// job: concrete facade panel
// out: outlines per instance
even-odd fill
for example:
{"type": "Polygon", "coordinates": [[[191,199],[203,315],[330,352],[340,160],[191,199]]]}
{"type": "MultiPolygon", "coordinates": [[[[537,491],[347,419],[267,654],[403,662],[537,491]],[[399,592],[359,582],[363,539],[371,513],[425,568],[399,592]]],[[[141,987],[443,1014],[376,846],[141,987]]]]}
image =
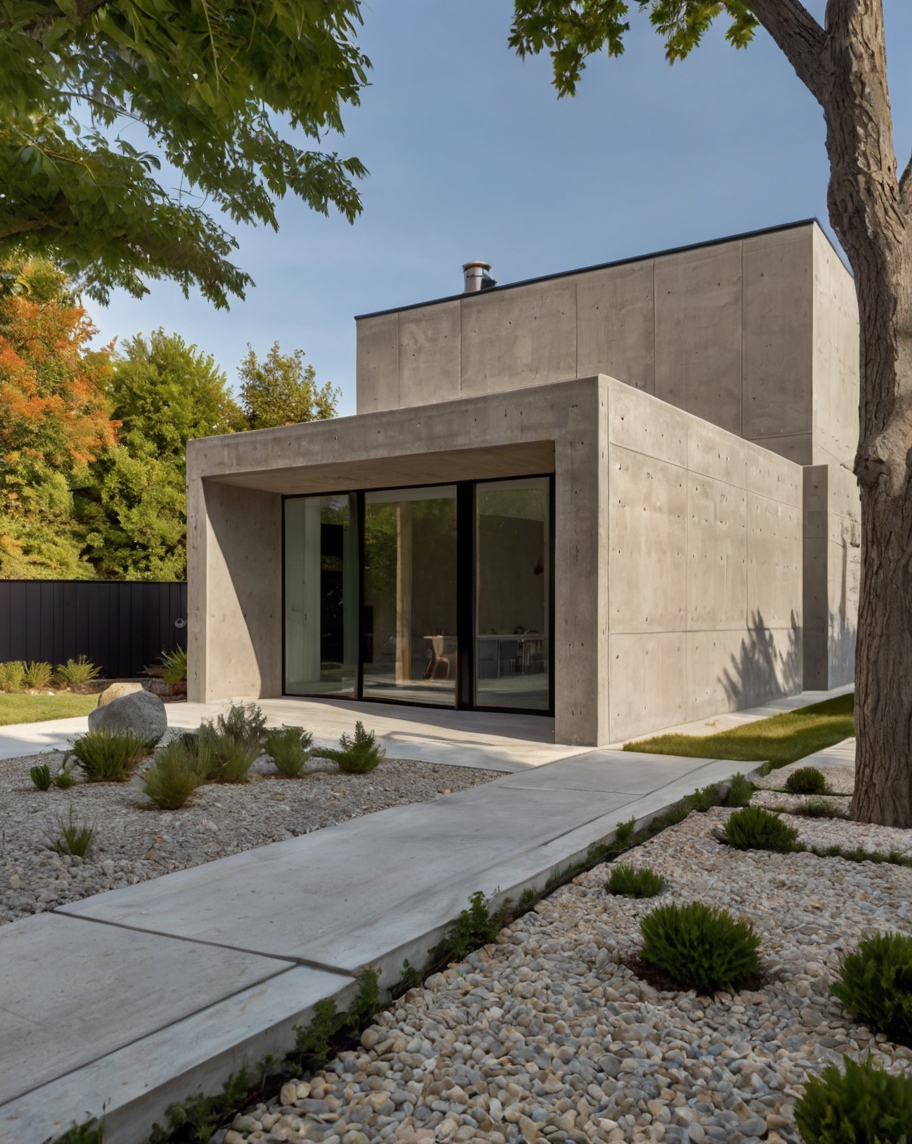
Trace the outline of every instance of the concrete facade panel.
{"type": "Polygon", "coordinates": [[[751,450],[749,462],[746,466],[746,479],[745,486],[749,492],[799,508],[803,502],[803,484],[802,471],[793,463],[765,450],[751,450]]]}
{"type": "Polygon", "coordinates": [[[609,523],[608,527],[610,554],[608,564],[610,632],[662,632],[683,631],[686,621],[687,593],[687,473],[679,467],[646,455],[610,446],[608,467],[609,523]]]}
{"type": "Polygon", "coordinates": [[[731,629],[743,624],[747,611],[746,537],[747,517],[747,493],[741,488],[690,473],[687,477],[687,626],[689,630],[731,629]]]}
{"type": "Polygon", "coordinates": [[[612,384],[609,429],[609,444],[660,459],[683,468],[688,464],[687,420],[681,417],[679,411],[657,399],[647,402],[642,401],[642,393],[626,384],[612,384]]]}
{"type": "Polygon", "coordinates": [[[814,320],[813,408],[814,464],[835,462],[852,468],[858,439],[859,371],[859,323],[854,281],[820,229],[813,228],[813,260],[815,295],[814,320]]]}
{"type": "Polygon", "coordinates": [[[468,395],[502,392],[577,378],[577,340],[576,281],[568,278],[501,293],[485,292],[473,297],[466,296],[461,303],[461,394],[468,395]]]}
{"type": "Polygon", "coordinates": [[[578,372],[580,376],[602,373],[648,393],[654,393],[655,310],[654,265],[652,259],[640,262],[601,269],[577,276],[578,372]]]}
{"type": "Polygon", "coordinates": [[[686,634],[688,694],[688,721],[695,721],[720,713],[758,704],[776,694],[793,694],[801,689],[802,640],[800,627],[772,629],[755,624],[735,631],[693,632],[686,634]]]}
{"type": "Polygon", "coordinates": [[[451,301],[428,309],[406,311],[400,314],[398,324],[399,406],[417,406],[450,399],[460,393],[461,331],[460,301],[451,301]]]}
{"type": "Polygon", "coordinates": [[[357,337],[357,410],[359,414],[398,407],[400,403],[399,378],[399,315],[394,313],[379,316],[358,324],[357,337]]]}
{"type": "Polygon", "coordinates": [[[682,632],[671,633],[611,634],[609,642],[610,668],[609,672],[611,741],[617,742],[661,728],[683,723],[687,720],[687,692],[686,635],[682,632]]]}
{"type": "Polygon", "coordinates": [[[748,493],[747,521],[748,617],[750,625],[758,624],[768,628],[785,628],[801,621],[803,539],[801,525],[801,509],[748,493]]]}
{"type": "Polygon", "coordinates": [[[764,438],[754,438],[753,442],[799,465],[806,465],[812,463],[813,451],[813,435],[809,432],[803,434],[764,438]]]}
{"type": "Polygon", "coordinates": [[[742,247],[743,283],[743,349],[742,372],[743,398],[742,433],[746,439],[770,438],[807,433],[811,425],[812,407],[813,313],[813,228],[800,228],[744,240],[742,247]]]}
{"type": "Polygon", "coordinates": [[[655,261],[655,396],[738,435],[741,431],[742,278],[740,244],[732,243],[669,255],[655,261]]]}
{"type": "Polygon", "coordinates": [[[687,467],[691,471],[740,488],[745,488],[747,484],[747,470],[748,456],[754,456],[741,440],[710,422],[699,423],[698,430],[688,433],[687,467]]]}

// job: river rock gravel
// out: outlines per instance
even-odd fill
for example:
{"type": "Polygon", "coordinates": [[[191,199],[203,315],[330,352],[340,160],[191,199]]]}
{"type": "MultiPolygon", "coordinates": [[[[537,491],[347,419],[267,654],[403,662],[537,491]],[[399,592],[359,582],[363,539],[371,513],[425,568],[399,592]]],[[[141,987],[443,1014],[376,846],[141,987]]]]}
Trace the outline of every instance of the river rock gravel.
{"type": "Polygon", "coordinates": [[[393,806],[426,801],[497,778],[496,772],[388,758],[367,775],[345,775],[329,760],[312,758],[303,777],[288,779],[276,774],[265,759],[260,761],[247,784],[205,784],[180,811],[162,811],[150,806],[137,783],[80,783],[68,790],[37,791],[28,775],[31,765],[47,762],[55,774],[63,755],[49,754],[0,761],[0,924],[102,892],[311,831],[393,806]],[[86,859],[56,854],[47,844],[68,821],[71,809],[74,822],[94,826],[94,839],[86,859]]]}
{"type": "MultiPolygon", "coordinates": [[[[742,1144],[798,1142],[793,1111],[806,1077],[847,1053],[897,1071],[909,1069],[912,1053],[854,1022],[827,992],[840,956],[866,929],[912,930],[912,869],[796,854],[734,851],[713,836],[731,811],[717,808],[689,818],[626,855],[624,860],[662,872],[669,886],[660,898],[641,902],[607,895],[603,887],[611,866],[602,865],[578,877],[500,933],[496,941],[413,989],[379,1016],[363,1036],[360,1050],[341,1054],[323,1071],[289,1081],[273,1101],[249,1107],[215,1144],[272,1144],[279,1141],[318,1141],[329,1144],[489,1141],[493,1144],[608,1141],[742,1144]],[[763,980],[758,989],[706,997],[654,988],[622,963],[639,948],[638,922],[659,901],[703,901],[749,919],[762,935],[763,980]]],[[[841,845],[888,850],[900,832],[839,821],[789,817],[806,843],[819,845],[836,836],[841,845]]]]}

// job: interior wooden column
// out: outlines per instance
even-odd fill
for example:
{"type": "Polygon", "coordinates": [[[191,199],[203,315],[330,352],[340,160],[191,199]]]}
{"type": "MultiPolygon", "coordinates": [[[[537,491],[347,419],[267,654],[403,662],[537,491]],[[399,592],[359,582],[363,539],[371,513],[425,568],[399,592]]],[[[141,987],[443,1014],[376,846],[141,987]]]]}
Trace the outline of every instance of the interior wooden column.
{"type": "Polygon", "coordinates": [[[408,501],[397,504],[397,591],[396,618],[396,682],[400,683],[412,680],[412,600],[413,578],[413,523],[412,504],[408,501]]]}

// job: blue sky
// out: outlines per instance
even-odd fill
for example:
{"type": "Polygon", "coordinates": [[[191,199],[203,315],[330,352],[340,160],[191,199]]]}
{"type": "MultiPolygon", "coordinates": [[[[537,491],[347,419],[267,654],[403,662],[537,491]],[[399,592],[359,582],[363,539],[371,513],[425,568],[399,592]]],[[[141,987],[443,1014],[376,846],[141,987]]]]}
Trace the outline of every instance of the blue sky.
{"type": "MultiPolygon", "coordinates": [[[[257,285],[227,313],[161,282],[140,302],[118,294],[107,308],[88,304],[104,341],[164,326],[214,356],[233,383],[248,341],[261,354],[277,339],[285,351],[302,348],[322,380],[341,387],[340,413],[354,411],[355,315],[459,292],[462,262],[485,257],[502,283],[678,246],[817,215],[825,223],[827,167],[821,111],[764,32],[745,52],[727,46],[720,27],[690,59],[669,68],[659,40],[635,9],[625,56],[591,61],[576,99],[556,100],[547,57],[521,61],[507,47],[512,0],[375,0],[365,4],[361,45],[375,65],[361,105],[346,112],[346,136],[322,145],[363,159],[372,174],[363,184],[364,213],[353,226],[337,217],[325,218],[288,199],[279,208],[281,231],[242,228],[237,259],[257,285]]],[[[901,167],[912,149],[912,4],[907,0],[885,0],[891,86],[901,167]]],[[[824,0],[806,4],[821,19],[824,0]]]]}

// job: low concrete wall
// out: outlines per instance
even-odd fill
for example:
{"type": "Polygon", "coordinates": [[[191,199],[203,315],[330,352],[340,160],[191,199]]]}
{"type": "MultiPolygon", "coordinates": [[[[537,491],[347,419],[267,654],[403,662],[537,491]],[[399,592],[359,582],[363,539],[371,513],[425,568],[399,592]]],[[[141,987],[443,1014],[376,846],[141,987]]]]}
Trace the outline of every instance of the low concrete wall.
{"type": "Polygon", "coordinates": [[[609,741],[617,741],[802,690],[802,467],[617,381],[608,382],[608,469],[609,741]]]}

